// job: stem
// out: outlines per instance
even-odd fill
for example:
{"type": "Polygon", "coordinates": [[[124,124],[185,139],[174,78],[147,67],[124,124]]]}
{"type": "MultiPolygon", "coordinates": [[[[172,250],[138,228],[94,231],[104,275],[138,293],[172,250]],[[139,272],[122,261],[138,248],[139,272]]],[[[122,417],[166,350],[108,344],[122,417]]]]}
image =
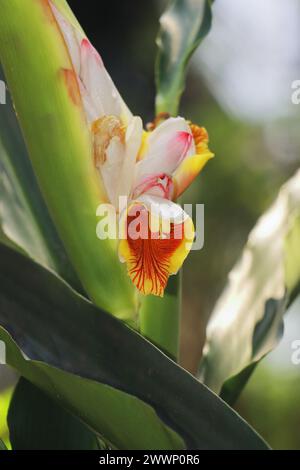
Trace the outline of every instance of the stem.
{"type": "Polygon", "coordinates": [[[173,359],[178,361],[180,325],[181,301],[181,275],[179,274],[170,278],[163,298],[152,296],[143,297],[141,302],[140,319],[140,327],[141,333],[159,347],[173,359]]]}

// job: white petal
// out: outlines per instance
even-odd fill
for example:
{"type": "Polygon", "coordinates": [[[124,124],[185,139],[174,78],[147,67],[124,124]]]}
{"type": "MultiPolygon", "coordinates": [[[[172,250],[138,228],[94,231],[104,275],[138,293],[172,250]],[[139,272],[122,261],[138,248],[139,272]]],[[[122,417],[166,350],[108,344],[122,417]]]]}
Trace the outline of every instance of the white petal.
{"type": "Polygon", "coordinates": [[[118,200],[117,202],[118,194],[117,188],[119,184],[122,166],[124,160],[125,152],[124,146],[117,137],[113,137],[106,151],[106,161],[99,168],[106,191],[110,201],[117,208],[118,200]]]}
{"type": "Polygon", "coordinates": [[[91,96],[90,96],[80,80],[79,79],[79,84],[80,92],[83,104],[87,119],[90,124],[97,120],[99,117],[96,106],[95,105],[92,100],[91,96]]]}
{"type": "Polygon", "coordinates": [[[125,104],[121,98],[112,80],[106,70],[100,56],[87,39],[83,39],[81,46],[81,60],[80,77],[87,92],[90,96],[98,112],[98,117],[105,115],[111,115],[128,118],[130,114],[125,104]]]}
{"type": "Polygon", "coordinates": [[[109,114],[118,116],[120,111],[119,102],[112,98],[109,102],[109,98],[112,97],[112,91],[110,87],[108,87],[104,66],[101,58],[97,52],[89,42],[87,39],[83,39],[81,46],[81,57],[80,78],[88,94],[91,98],[98,112],[98,117],[109,114]]]}
{"type": "Polygon", "coordinates": [[[129,196],[131,191],[135,176],[136,157],[140,148],[142,140],[143,126],[142,121],[140,117],[133,117],[130,122],[128,126],[126,131],[125,144],[125,155],[120,177],[120,182],[118,192],[120,196],[129,196]]]}
{"type": "Polygon", "coordinates": [[[61,31],[63,35],[78,79],[83,102],[88,121],[91,122],[105,115],[114,115],[121,118],[123,122],[127,125],[132,115],[121,97],[103,64],[101,57],[82,32],[73,26],[69,21],[57,8],[52,2],[50,2],[51,8],[61,31]]]}
{"type": "Polygon", "coordinates": [[[138,117],[133,117],[128,126],[126,132],[125,140],[124,144],[118,137],[113,137],[110,142],[106,151],[106,162],[98,166],[109,198],[112,204],[117,208],[119,207],[119,196],[124,196],[128,197],[131,191],[132,185],[134,178],[134,171],[137,154],[141,144],[143,128],[141,119],[138,117]]]}
{"type": "Polygon", "coordinates": [[[177,224],[182,223],[189,218],[188,214],[183,210],[181,206],[173,202],[166,199],[154,196],[146,195],[141,195],[136,201],[143,204],[150,210],[153,215],[158,217],[162,220],[169,220],[173,223],[177,224]]]}
{"type": "Polygon", "coordinates": [[[54,4],[54,3],[50,2],[51,7],[56,20],[61,31],[63,35],[71,58],[74,68],[77,74],[79,73],[80,69],[80,48],[81,40],[83,39],[83,35],[79,32],[77,33],[74,28],[71,24],[60,12],[54,4]]]}

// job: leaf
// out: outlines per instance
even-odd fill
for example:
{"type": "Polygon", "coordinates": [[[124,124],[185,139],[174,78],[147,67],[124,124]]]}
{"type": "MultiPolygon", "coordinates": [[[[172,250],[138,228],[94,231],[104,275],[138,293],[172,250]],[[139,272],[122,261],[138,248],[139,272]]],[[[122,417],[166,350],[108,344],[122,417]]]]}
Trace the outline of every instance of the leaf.
{"type": "Polygon", "coordinates": [[[178,111],[179,101],[183,91],[187,65],[192,54],[210,30],[212,17],[210,0],[173,0],[160,19],[160,31],[157,39],[158,53],[155,72],[157,89],[156,105],[157,113],[166,112],[176,115],[178,111]]]}
{"type": "MultiPolygon", "coordinates": [[[[1,107],[0,120],[0,217],[1,230],[8,240],[14,243],[15,247],[23,250],[34,259],[48,268],[53,269],[63,277],[71,284],[81,290],[80,285],[71,265],[48,212],[48,210],[38,187],[14,111],[9,95],[7,92],[6,105],[1,107]]],[[[4,78],[0,68],[0,79],[4,78]]]]}
{"type": "Polygon", "coordinates": [[[290,297],[289,304],[293,301],[300,292],[300,252],[299,248],[300,232],[300,216],[296,216],[294,221],[289,228],[285,241],[285,274],[286,284],[287,288],[290,293],[290,297]]]}
{"type": "Polygon", "coordinates": [[[76,418],[66,411],[59,405],[39,389],[26,380],[21,378],[16,386],[9,409],[8,416],[8,422],[10,433],[10,438],[13,450],[97,450],[98,446],[96,436],[90,431],[76,418]]]}
{"type": "Polygon", "coordinates": [[[0,451],[5,450],[7,450],[7,448],[4,443],[1,439],[0,437],[0,451]]]}
{"type": "Polygon", "coordinates": [[[204,354],[200,367],[200,379],[214,391],[220,394],[231,404],[240,392],[256,363],[276,346],[283,332],[283,316],[291,300],[297,277],[300,282],[300,271],[295,260],[299,260],[299,226],[293,235],[293,243],[288,243],[300,213],[300,170],[282,188],[274,204],[260,219],[250,234],[241,258],[229,275],[228,285],[217,302],[207,328],[207,339],[204,349],[204,354]],[[288,282],[287,258],[289,261],[289,272],[292,272],[291,263],[297,267],[289,277],[292,281],[288,282]],[[287,245],[292,252],[287,256],[287,245]]]}
{"type": "MultiPolygon", "coordinates": [[[[124,266],[118,259],[116,240],[99,240],[96,235],[97,218],[96,211],[99,204],[104,202],[103,189],[93,161],[90,130],[83,109],[82,102],[68,49],[55,19],[48,0],[28,0],[24,3],[17,0],[1,1],[0,30],[0,58],[18,117],[31,162],[40,187],[52,218],[74,268],[87,294],[98,305],[125,320],[132,320],[136,313],[135,291],[124,266]]],[[[60,8],[65,5],[64,12],[67,7],[66,1],[60,0],[57,4],[60,8]]]]}
{"type": "Polygon", "coordinates": [[[9,432],[7,422],[7,415],[9,406],[17,378],[14,375],[14,371],[12,375],[7,374],[7,366],[2,365],[0,368],[0,381],[1,385],[0,394],[0,437],[3,441],[7,448],[7,449],[11,449],[11,446],[9,438],[9,432]]]}
{"type": "Polygon", "coordinates": [[[105,313],[79,295],[56,276],[27,258],[5,246],[0,244],[0,254],[2,265],[0,274],[0,338],[6,343],[8,364],[15,368],[26,378],[40,388],[116,448],[121,449],[209,449],[215,448],[226,449],[266,448],[266,444],[231,408],[137,333],[110,315],[105,313]]]}

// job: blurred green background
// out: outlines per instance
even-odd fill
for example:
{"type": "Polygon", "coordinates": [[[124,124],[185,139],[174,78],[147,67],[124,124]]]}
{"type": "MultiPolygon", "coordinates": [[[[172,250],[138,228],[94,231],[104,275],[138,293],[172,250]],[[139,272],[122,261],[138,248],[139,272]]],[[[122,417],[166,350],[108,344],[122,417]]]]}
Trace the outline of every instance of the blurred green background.
{"type": "MultiPolygon", "coordinates": [[[[249,2],[238,2],[234,0],[217,0],[213,8],[213,26],[211,32],[193,58],[180,111],[183,116],[207,128],[210,136],[210,146],[216,155],[190,189],[185,193],[183,202],[205,204],[205,242],[203,250],[192,252],[184,266],[183,314],[182,323],[181,364],[192,372],[196,371],[205,337],[205,326],[215,302],[226,283],[227,275],[239,256],[248,234],[258,218],[274,199],[280,186],[300,165],[300,107],[291,103],[292,82],[300,78],[300,4],[298,0],[253,0],[249,2]]],[[[158,28],[158,19],[166,4],[163,0],[108,2],[96,2],[92,0],[81,2],[70,0],[70,4],[89,37],[102,56],[108,70],[132,111],[142,116],[145,122],[153,119],[154,97],[155,92],[153,66],[156,52],[155,39],[158,28]]],[[[285,336],[278,349],[260,364],[236,405],[237,410],[257,429],[274,449],[300,449],[300,435],[298,431],[300,420],[300,367],[291,363],[291,341],[300,338],[300,303],[296,303],[286,319],[285,336]]],[[[0,387],[6,390],[12,379],[0,365],[0,387]]],[[[0,434],[7,401],[7,395],[0,398],[0,434]]]]}

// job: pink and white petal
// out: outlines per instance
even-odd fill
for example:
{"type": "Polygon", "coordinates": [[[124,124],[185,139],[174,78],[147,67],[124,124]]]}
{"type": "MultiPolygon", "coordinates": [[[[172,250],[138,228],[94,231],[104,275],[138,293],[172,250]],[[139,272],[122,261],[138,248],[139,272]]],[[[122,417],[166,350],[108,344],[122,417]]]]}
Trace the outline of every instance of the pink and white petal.
{"type": "Polygon", "coordinates": [[[91,44],[87,39],[83,39],[81,43],[80,70],[79,76],[86,91],[91,98],[97,110],[99,118],[100,117],[107,114],[118,116],[120,110],[118,101],[112,99],[110,104],[111,112],[105,112],[105,108],[108,109],[107,103],[108,99],[106,95],[103,101],[103,91],[107,96],[108,92],[112,97],[112,89],[108,89],[106,77],[102,60],[100,56],[91,44]]]}
{"type": "Polygon", "coordinates": [[[98,117],[105,115],[112,115],[126,118],[125,121],[131,114],[123,101],[112,80],[105,68],[102,59],[96,50],[87,39],[83,39],[81,43],[81,60],[80,77],[87,92],[91,97],[98,112],[98,117]]]}
{"type": "Polygon", "coordinates": [[[104,66],[101,57],[85,36],[83,32],[69,21],[60,11],[52,1],[50,3],[54,16],[63,35],[67,46],[74,69],[76,73],[84,105],[89,122],[93,120],[92,116],[96,115],[95,119],[107,115],[114,115],[121,118],[123,123],[127,125],[132,115],[120,95],[104,66]]]}
{"type": "Polygon", "coordinates": [[[174,187],[172,179],[169,175],[162,173],[154,175],[145,176],[140,183],[134,189],[132,194],[132,198],[135,199],[141,195],[146,194],[154,196],[161,197],[168,200],[172,199],[174,187]]]}
{"type": "Polygon", "coordinates": [[[76,73],[79,74],[80,68],[80,47],[81,41],[84,36],[80,31],[76,31],[72,24],[68,21],[58,9],[54,3],[50,1],[50,5],[55,18],[58,24],[60,30],[63,35],[66,44],[69,52],[72,63],[76,73]]]}
{"type": "Polygon", "coordinates": [[[148,148],[148,154],[149,154],[147,158],[151,156],[151,154],[156,154],[160,150],[161,146],[166,146],[168,142],[170,136],[174,135],[174,133],[182,131],[183,132],[190,132],[190,128],[188,124],[184,118],[180,117],[170,117],[157,126],[149,135],[148,148]]]}
{"type": "Polygon", "coordinates": [[[194,145],[192,135],[189,127],[185,119],[178,117],[168,119],[161,124],[152,132],[149,135],[147,143],[147,149],[145,153],[144,158],[137,163],[137,169],[135,185],[137,186],[141,183],[145,176],[148,176],[163,173],[170,175],[174,172],[182,160],[191,153],[194,153],[194,145]]]}

